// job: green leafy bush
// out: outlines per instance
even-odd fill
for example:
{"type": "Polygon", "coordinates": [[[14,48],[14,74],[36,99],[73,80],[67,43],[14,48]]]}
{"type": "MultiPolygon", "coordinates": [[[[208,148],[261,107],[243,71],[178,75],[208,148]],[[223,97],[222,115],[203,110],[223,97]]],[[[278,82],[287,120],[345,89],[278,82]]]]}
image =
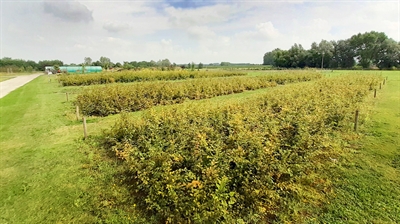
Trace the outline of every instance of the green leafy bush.
{"type": "Polygon", "coordinates": [[[126,85],[120,84],[121,85],[98,86],[85,89],[77,98],[77,104],[85,115],[92,115],[105,116],[122,112],[123,111],[136,111],[146,109],[158,105],[163,105],[181,103],[188,99],[195,100],[242,92],[246,90],[252,90],[275,86],[276,83],[281,84],[303,81],[307,81],[321,77],[321,75],[316,73],[314,74],[302,74],[296,75],[292,74],[282,75],[271,75],[252,77],[237,77],[198,79],[190,80],[182,82],[149,82],[126,85]]]}
{"type": "Polygon", "coordinates": [[[374,76],[347,76],[338,78],[324,79],[312,83],[275,89],[262,96],[243,103],[239,103],[227,106],[187,107],[174,107],[158,112],[151,110],[140,119],[131,119],[127,113],[103,136],[103,146],[112,151],[130,167],[126,174],[130,180],[130,189],[135,201],[143,212],[162,223],[260,223],[283,222],[288,219],[300,222],[307,212],[296,210],[296,203],[307,200],[311,205],[318,206],[330,192],[330,182],[318,176],[317,171],[330,162],[329,156],[342,142],[340,132],[351,129],[353,114],[369,91],[371,83],[376,86],[378,79],[374,76]]]}
{"type": "Polygon", "coordinates": [[[126,71],[110,73],[108,72],[103,73],[78,75],[79,74],[64,74],[59,76],[59,80],[63,86],[77,86],[90,85],[105,84],[117,82],[117,83],[140,82],[146,81],[165,80],[177,80],[199,78],[223,77],[238,76],[243,76],[247,74],[242,72],[236,71],[189,71],[185,70],[177,71],[165,71],[141,70],[139,71],[126,71]]]}

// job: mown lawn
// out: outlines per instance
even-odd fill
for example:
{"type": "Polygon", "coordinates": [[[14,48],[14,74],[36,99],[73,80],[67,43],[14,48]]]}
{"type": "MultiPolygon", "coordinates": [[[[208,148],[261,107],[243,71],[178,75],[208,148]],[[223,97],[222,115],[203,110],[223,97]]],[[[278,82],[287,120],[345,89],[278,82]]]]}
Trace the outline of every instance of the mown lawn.
{"type": "MultiPolygon", "coordinates": [[[[72,103],[66,101],[65,92],[71,92],[70,101],[74,98],[81,87],[62,87],[53,79],[50,84],[46,76],[42,76],[6,96],[0,100],[0,202],[0,223],[95,223],[99,222],[118,223],[128,223],[135,219],[137,223],[146,223],[135,211],[132,205],[124,204],[129,194],[123,186],[118,184],[119,176],[119,163],[97,149],[96,136],[100,134],[102,129],[109,128],[120,115],[102,118],[88,117],[88,130],[91,137],[83,142],[82,123],[75,118],[72,103]]],[[[400,223],[400,217],[400,111],[400,75],[395,72],[383,72],[382,76],[389,76],[388,83],[379,91],[377,99],[369,99],[371,103],[372,113],[365,125],[360,127],[360,139],[350,145],[340,163],[340,170],[335,170],[332,175],[335,188],[330,204],[313,214],[311,222],[336,223],[400,223]]],[[[233,95],[229,95],[193,102],[189,101],[184,104],[199,104],[216,105],[247,99],[270,90],[268,88],[233,95]]],[[[326,72],[327,76],[339,75],[347,71],[335,71],[330,73],[326,72]]],[[[138,117],[143,112],[134,112],[138,117]]]]}
{"type": "MultiPolygon", "coordinates": [[[[91,145],[92,139],[83,142],[83,130],[81,121],[76,120],[73,106],[71,102],[82,87],[60,87],[54,76],[49,83],[47,76],[42,76],[0,99],[0,143],[1,147],[0,168],[0,217],[0,223],[91,223],[106,220],[117,223],[130,220],[129,213],[121,217],[119,209],[111,206],[111,202],[104,200],[115,194],[122,198],[121,189],[111,189],[118,173],[118,162],[112,160],[103,152],[96,151],[95,145],[91,145]],[[66,101],[65,92],[69,92],[69,102],[66,101]]],[[[91,117],[87,118],[89,135],[94,136],[101,133],[102,129],[109,128],[119,115],[102,118],[91,117]]],[[[268,88],[239,94],[223,96],[205,100],[186,103],[208,103],[214,100],[216,104],[228,103],[232,101],[241,100],[256,94],[268,91],[268,88]]],[[[135,112],[139,117],[142,112],[135,112]]]]}
{"type": "Polygon", "coordinates": [[[343,156],[343,160],[339,172],[335,174],[335,194],[332,198],[330,204],[323,211],[321,215],[316,219],[316,223],[400,223],[400,76],[399,72],[382,72],[383,77],[388,77],[387,84],[382,86],[382,90],[378,90],[376,99],[370,98],[371,110],[368,121],[360,130],[361,139],[352,142],[347,150],[347,154],[343,156]]]}
{"type": "Polygon", "coordinates": [[[77,144],[81,131],[79,123],[67,118],[65,114],[70,108],[70,104],[65,102],[65,95],[60,92],[60,88],[54,82],[49,83],[47,77],[41,76],[30,83],[9,94],[0,100],[0,143],[1,147],[0,170],[0,223],[54,223],[58,222],[67,223],[74,222],[87,223],[95,220],[90,213],[82,209],[82,205],[87,201],[87,192],[94,183],[92,178],[81,168],[86,157],[77,144]]]}

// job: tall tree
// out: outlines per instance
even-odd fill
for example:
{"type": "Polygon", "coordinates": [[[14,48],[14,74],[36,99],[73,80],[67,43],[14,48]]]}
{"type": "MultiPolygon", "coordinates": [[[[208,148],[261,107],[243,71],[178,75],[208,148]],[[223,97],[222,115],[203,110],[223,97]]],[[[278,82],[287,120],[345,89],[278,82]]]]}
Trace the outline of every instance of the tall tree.
{"type": "Polygon", "coordinates": [[[158,67],[170,67],[171,65],[171,61],[170,63],[169,59],[162,59],[164,60],[160,60],[156,63],[158,67]]]}
{"type": "Polygon", "coordinates": [[[84,65],[87,66],[91,66],[92,64],[92,59],[89,57],[85,57],[84,60],[84,65]]]}
{"type": "Polygon", "coordinates": [[[321,40],[321,41],[318,45],[315,41],[311,44],[311,48],[307,51],[307,56],[306,63],[308,67],[315,67],[317,68],[330,67],[331,62],[333,55],[334,48],[332,42],[329,42],[325,40],[321,40]]]}
{"type": "Polygon", "coordinates": [[[282,50],[278,48],[273,51],[274,58],[274,62],[277,67],[281,67],[288,68],[290,67],[290,59],[289,52],[286,50],[282,50]]]}
{"type": "Polygon", "coordinates": [[[288,67],[297,68],[304,68],[306,64],[306,59],[307,53],[305,49],[303,48],[301,44],[297,44],[295,43],[288,51],[289,60],[288,61],[288,67]]]}
{"type": "Polygon", "coordinates": [[[102,66],[102,63],[98,60],[94,62],[91,64],[94,66],[102,66]]]}
{"type": "Polygon", "coordinates": [[[386,39],[386,40],[382,42],[380,46],[376,56],[374,60],[374,63],[381,69],[386,69],[399,68],[400,66],[400,42],[398,43],[392,39],[386,39]]]}
{"type": "Polygon", "coordinates": [[[191,70],[194,71],[195,67],[195,63],[193,61],[191,64],[191,70]]]}
{"type": "Polygon", "coordinates": [[[336,68],[350,68],[354,66],[356,62],[355,61],[356,54],[355,51],[352,47],[349,39],[345,40],[340,40],[336,42],[333,42],[333,46],[334,46],[332,59],[331,63],[331,67],[336,68]]]}
{"type": "Polygon", "coordinates": [[[263,65],[273,65],[273,66],[275,65],[274,58],[274,52],[272,51],[270,52],[268,52],[264,54],[263,61],[263,65]]]}
{"type": "Polygon", "coordinates": [[[102,67],[106,69],[110,68],[110,64],[111,62],[109,58],[101,56],[99,61],[100,61],[102,67]]]}
{"type": "Polygon", "coordinates": [[[334,50],[332,42],[327,41],[322,39],[318,46],[319,52],[321,59],[321,69],[322,67],[323,69],[325,64],[325,67],[329,67],[331,60],[333,56],[333,50],[334,50]]]}
{"type": "Polygon", "coordinates": [[[360,33],[356,35],[353,35],[350,39],[350,43],[356,54],[358,60],[360,64],[363,68],[367,68],[372,67],[373,63],[377,61],[379,50],[381,46],[388,38],[383,32],[379,32],[371,31],[372,32],[367,32],[363,34],[360,33]]]}

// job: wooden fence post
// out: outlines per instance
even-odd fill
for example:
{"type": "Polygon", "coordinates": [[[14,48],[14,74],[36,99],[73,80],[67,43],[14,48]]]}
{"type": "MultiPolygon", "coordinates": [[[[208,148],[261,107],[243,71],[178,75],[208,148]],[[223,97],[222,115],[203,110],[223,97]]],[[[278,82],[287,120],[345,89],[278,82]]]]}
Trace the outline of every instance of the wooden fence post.
{"type": "Polygon", "coordinates": [[[76,105],[76,117],[78,121],[79,119],[79,107],[80,106],[76,105]]]}
{"type": "Polygon", "coordinates": [[[68,102],[69,101],[68,96],[68,92],[66,92],[66,101],[68,102]]]}
{"type": "Polygon", "coordinates": [[[355,116],[354,129],[355,133],[357,130],[358,124],[359,110],[357,110],[355,112],[355,116]]]}
{"type": "Polygon", "coordinates": [[[383,80],[383,85],[385,85],[386,79],[383,80]]]}
{"type": "Polygon", "coordinates": [[[376,98],[376,96],[377,90],[375,88],[374,93],[374,98],[376,98]]]}
{"type": "Polygon", "coordinates": [[[87,118],[83,117],[83,123],[84,135],[84,139],[88,138],[87,137],[87,130],[86,119],[87,118]]]}

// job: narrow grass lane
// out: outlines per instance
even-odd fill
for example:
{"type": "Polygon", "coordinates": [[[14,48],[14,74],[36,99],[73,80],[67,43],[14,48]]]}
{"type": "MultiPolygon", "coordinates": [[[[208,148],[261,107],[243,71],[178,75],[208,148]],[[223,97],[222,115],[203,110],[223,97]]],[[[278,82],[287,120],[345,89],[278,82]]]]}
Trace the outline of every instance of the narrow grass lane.
{"type": "Polygon", "coordinates": [[[94,183],[82,168],[85,157],[84,153],[80,152],[76,142],[81,133],[80,123],[67,120],[64,115],[66,111],[70,110],[71,105],[65,102],[65,94],[61,93],[58,86],[55,82],[49,83],[47,77],[41,76],[30,83],[12,92],[0,100],[0,216],[0,223],[89,223],[94,220],[90,213],[82,208],[88,200],[86,192],[94,183]]]}
{"type": "Polygon", "coordinates": [[[378,90],[378,95],[369,120],[361,130],[361,142],[353,142],[352,148],[346,156],[346,160],[343,164],[340,171],[337,182],[336,196],[320,217],[318,223],[400,223],[400,75],[395,72],[389,72],[382,74],[386,77],[388,75],[388,84],[383,86],[383,90],[378,90]]]}

